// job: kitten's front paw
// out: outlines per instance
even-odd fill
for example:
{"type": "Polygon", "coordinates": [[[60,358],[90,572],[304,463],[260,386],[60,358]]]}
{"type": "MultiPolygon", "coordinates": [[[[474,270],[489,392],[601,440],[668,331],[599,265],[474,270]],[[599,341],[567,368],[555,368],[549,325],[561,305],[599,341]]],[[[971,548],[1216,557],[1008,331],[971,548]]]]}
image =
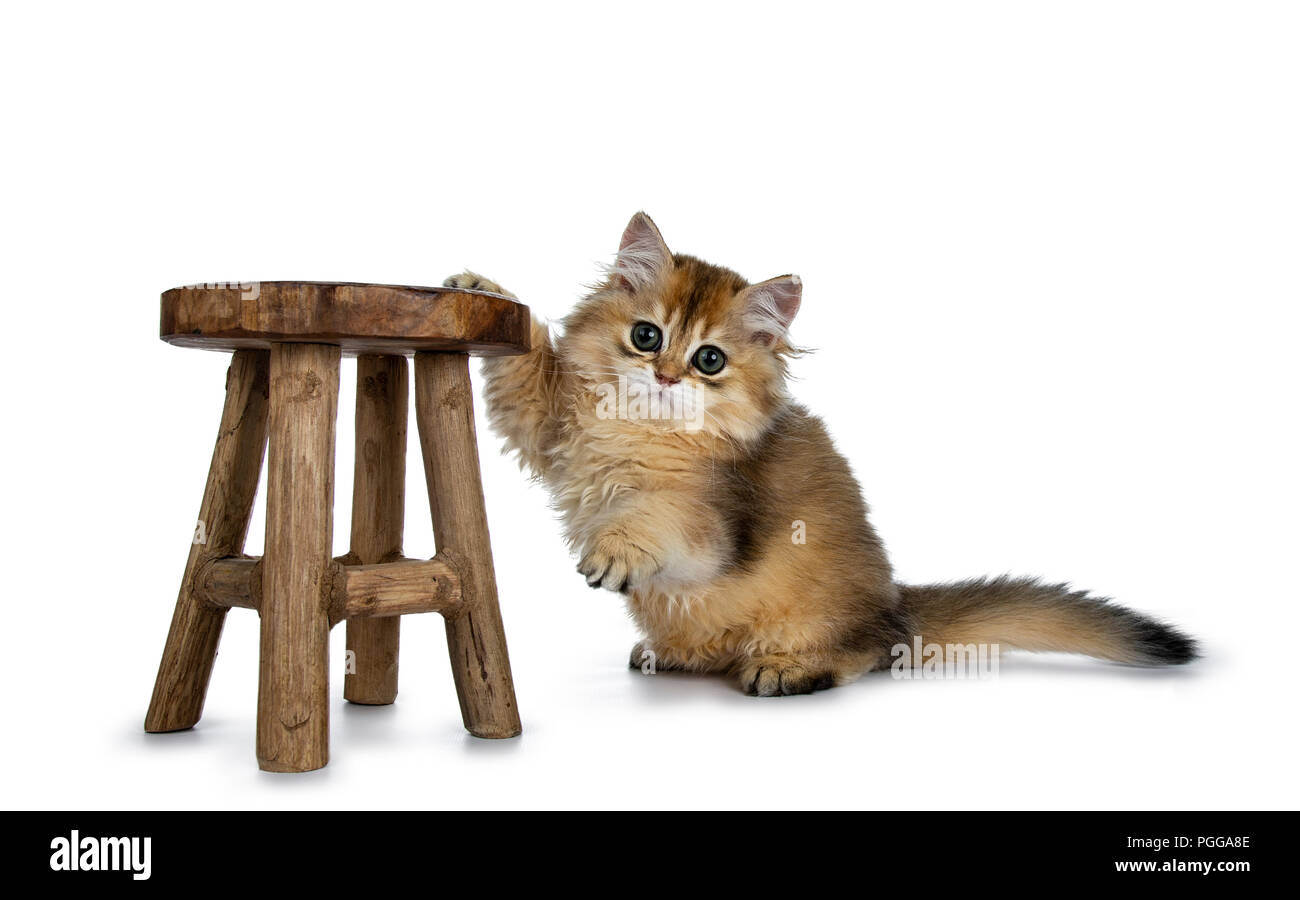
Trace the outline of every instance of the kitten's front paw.
{"type": "Polygon", "coordinates": [[[477,290],[495,293],[514,298],[513,294],[492,280],[473,272],[467,271],[450,276],[443,281],[444,287],[466,290],[477,290]]]}
{"type": "Polygon", "coordinates": [[[589,587],[606,589],[621,592],[628,592],[643,583],[660,569],[657,561],[643,549],[621,537],[607,535],[598,539],[584,556],[578,566],[578,570],[586,579],[589,587]]]}
{"type": "Polygon", "coordinates": [[[750,660],[738,670],[739,685],[747,695],[764,697],[804,694],[834,687],[834,678],[831,672],[805,663],[796,657],[768,656],[750,660]]]}

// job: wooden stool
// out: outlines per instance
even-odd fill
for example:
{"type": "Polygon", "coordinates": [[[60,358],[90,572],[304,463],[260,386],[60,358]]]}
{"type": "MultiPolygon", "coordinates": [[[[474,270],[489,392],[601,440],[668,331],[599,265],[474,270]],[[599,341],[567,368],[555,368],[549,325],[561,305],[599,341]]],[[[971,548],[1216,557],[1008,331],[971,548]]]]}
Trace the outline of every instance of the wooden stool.
{"type": "Polygon", "coordinates": [[[477,291],[343,283],[265,282],[177,288],[161,295],[161,338],[174,345],[235,352],[227,375],[225,406],[192,544],[145,724],[146,732],[187,730],[199,721],[226,613],[231,606],[257,609],[261,618],[257,743],[258,766],[267,771],[302,773],[328,763],[328,635],[333,624],[346,619],[350,670],[345,677],[345,698],[361,704],[391,704],[396,697],[400,615],[432,611],[442,612],[464,726],[482,738],[511,738],[521,731],[499,607],[478,462],[468,355],[516,355],[530,348],[529,308],[502,296],[477,291]],[[335,436],[340,360],[341,354],[357,355],[356,453],[350,554],[331,559],[335,436]],[[432,560],[405,559],[402,552],[409,354],[415,357],[416,415],[438,553],[432,560]],[[259,560],[242,554],[269,432],[269,462],[265,555],[259,560]]]}

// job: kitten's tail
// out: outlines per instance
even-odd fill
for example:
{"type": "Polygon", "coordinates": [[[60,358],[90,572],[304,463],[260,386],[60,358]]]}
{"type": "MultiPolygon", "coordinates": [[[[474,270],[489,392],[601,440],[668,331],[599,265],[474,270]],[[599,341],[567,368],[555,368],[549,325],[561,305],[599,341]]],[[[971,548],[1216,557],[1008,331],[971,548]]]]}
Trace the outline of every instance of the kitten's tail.
{"type": "Polygon", "coordinates": [[[1186,664],[1198,656],[1197,643],[1178,629],[1084,591],[1072,591],[1068,585],[1047,585],[1033,579],[1002,576],[938,585],[902,585],[900,610],[926,644],[997,644],[1003,649],[1072,652],[1129,664],[1150,666],[1186,664]]]}

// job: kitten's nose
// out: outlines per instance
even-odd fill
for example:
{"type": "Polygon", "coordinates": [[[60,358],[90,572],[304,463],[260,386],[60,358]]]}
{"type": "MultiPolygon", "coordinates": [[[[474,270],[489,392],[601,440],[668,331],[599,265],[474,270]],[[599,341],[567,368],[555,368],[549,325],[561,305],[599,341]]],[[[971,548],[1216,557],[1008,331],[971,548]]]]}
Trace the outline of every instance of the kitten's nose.
{"type": "Polygon", "coordinates": [[[666,386],[671,386],[680,382],[680,378],[672,377],[666,375],[656,370],[655,372],[655,376],[659,384],[666,386]]]}

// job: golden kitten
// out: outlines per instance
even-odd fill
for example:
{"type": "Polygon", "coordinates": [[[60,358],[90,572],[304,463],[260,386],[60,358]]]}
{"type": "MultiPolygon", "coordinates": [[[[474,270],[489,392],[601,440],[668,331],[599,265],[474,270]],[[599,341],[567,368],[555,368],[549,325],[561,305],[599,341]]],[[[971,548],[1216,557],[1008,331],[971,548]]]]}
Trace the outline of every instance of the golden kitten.
{"type": "MultiPolygon", "coordinates": [[[[1195,657],[1195,643],[1179,632],[1138,613],[1066,587],[1004,577],[933,586],[898,585],[847,461],[836,451],[822,422],[787,395],[787,360],[795,351],[786,334],[801,302],[801,282],[789,275],[752,284],[731,270],[670,251],[650,218],[639,212],[628,225],[607,276],[567,317],[558,336],[534,319],[530,354],[484,360],[488,418],[507,446],[549,488],[588,585],[621,592],[645,639],[632,649],[632,666],[651,659],[656,668],[731,672],[746,692],[762,696],[799,694],[848,682],[863,672],[891,665],[892,648],[920,640],[939,645],[997,645],[1028,650],[1075,652],[1138,665],[1185,663],[1195,657]]],[[[498,285],[469,272],[448,279],[447,285],[504,292],[498,285]]]]}

